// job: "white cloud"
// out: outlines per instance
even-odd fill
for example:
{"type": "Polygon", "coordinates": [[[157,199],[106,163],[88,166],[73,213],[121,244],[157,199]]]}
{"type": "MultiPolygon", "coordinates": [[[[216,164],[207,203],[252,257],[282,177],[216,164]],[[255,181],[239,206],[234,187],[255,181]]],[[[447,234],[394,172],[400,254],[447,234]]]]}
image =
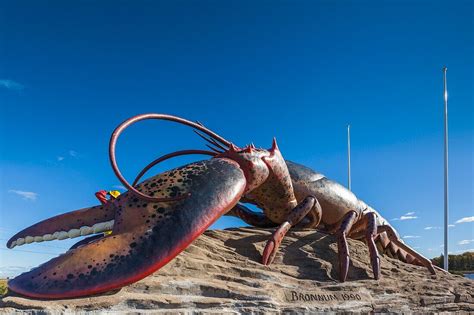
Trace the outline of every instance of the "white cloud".
{"type": "Polygon", "coordinates": [[[458,250],[453,253],[461,253],[470,252],[474,252],[474,248],[470,248],[468,249],[458,250]]]}
{"type": "Polygon", "coordinates": [[[75,158],[78,157],[78,153],[77,152],[73,150],[69,150],[68,152],[70,156],[75,158]]]}
{"type": "Polygon", "coordinates": [[[470,216],[472,217],[465,217],[460,219],[455,222],[456,224],[461,223],[463,223],[474,222],[474,216],[470,216]]]}
{"type": "Polygon", "coordinates": [[[470,239],[472,240],[461,240],[459,243],[458,241],[458,245],[466,245],[472,243],[474,243],[474,239],[470,239]]]}
{"type": "Polygon", "coordinates": [[[398,218],[394,218],[391,220],[395,221],[400,220],[400,221],[409,220],[417,219],[418,217],[414,215],[416,213],[414,212],[408,212],[398,218]]]}
{"type": "Polygon", "coordinates": [[[403,215],[399,218],[399,219],[403,221],[404,220],[411,220],[419,218],[417,216],[403,215]]]}
{"type": "Polygon", "coordinates": [[[30,270],[33,267],[29,266],[2,266],[0,269],[0,278],[9,278],[14,277],[20,274],[30,270]]]}
{"type": "Polygon", "coordinates": [[[7,191],[10,193],[13,193],[18,195],[22,197],[23,197],[24,200],[32,200],[32,201],[36,200],[39,195],[38,193],[25,191],[17,190],[16,190],[11,189],[7,191]]]}
{"type": "MultiPolygon", "coordinates": [[[[428,226],[423,229],[425,230],[440,230],[444,228],[437,226],[436,226],[428,226]]],[[[449,228],[455,227],[455,225],[453,224],[449,224],[448,227],[449,228]]]]}
{"type": "Polygon", "coordinates": [[[10,228],[2,227],[0,225],[0,234],[14,234],[11,232],[15,232],[15,230],[10,228]]]}
{"type": "Polygon", "coordinates": [[[423,229],[425,230],[436,230],[441,229],[441,227],[433,226],[428,226],[423,229]]]}
{"type": "Polygon", "coordinates": [[[420,238],[420,236],[412,235],[406,235],[408,236],[403,236],[404,239],[411,239],[420,238]]]}
{"type": "Polygon", "coordinates": [[[112,187],[118,189],[123,190],[128,190],[122,185],[115,185],[112,187]]]}
{"type": "Polygon", "coordinates": [[[56,157],[57,161],[60,162],[65,160],[69,158],[72,158],[79,159],[80,156],[78,152],[74,150],[68,150],[67,152],[63,152],[61,155],[56,157]]]}
{"type": "Polygon", "coordinates": [[[21,84],[12,80],[6,79],[0,79],[0,87],[6,88],[6,89],[19,91],[24,89],[24,86],[21,84]]]}

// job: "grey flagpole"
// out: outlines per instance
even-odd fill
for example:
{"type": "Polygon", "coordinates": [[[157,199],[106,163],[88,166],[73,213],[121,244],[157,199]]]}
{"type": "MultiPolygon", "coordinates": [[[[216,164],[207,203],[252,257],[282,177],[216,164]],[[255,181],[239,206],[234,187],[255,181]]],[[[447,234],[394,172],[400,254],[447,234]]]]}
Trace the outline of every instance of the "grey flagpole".
{"type": "Polygon", "coordinates": [[[448,202],[448,104],[447,81],[447,68],[446,65],[443,69],[444,104],[444,268],[447,272],[449,267],[448,250],[448,215],[449,211],[448,202]]]}
{"type": "Polygon", "coordinates": [[[350,147],[350,125],[348,125],[347,128],[347,141],[348,159],[348,189],[351,190],[351,164],[350,147]]]}

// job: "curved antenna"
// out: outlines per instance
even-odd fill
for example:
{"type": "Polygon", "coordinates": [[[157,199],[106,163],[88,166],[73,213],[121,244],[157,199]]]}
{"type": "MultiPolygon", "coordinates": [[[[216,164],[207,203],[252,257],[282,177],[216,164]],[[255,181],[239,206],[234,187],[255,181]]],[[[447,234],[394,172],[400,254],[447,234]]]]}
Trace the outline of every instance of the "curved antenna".
{"type": "Polygon", "coordinates": [[[129,184],[127,180],[122,175],[117,164],[115,152],[118,138],[123,131],[131,125],[139,121],[152,119],[173,121],[199,130],[216,140],[229,147],[230,147],[231,143],[222,137],[201,125],[180,117],[163,114],[149,113],[147,114],[137,115],[126,120],[119,125],[112,133],[109,144],[109,157],[113,171],[122,184],[129,190],[147,201],[156,202],[167,202],[180,200],[187,197],[189,195],[184,195],[171,198],[158,198],[146,195],[142,193],[129,184]]]}
{"type": "Polygon", "coordinates": [[[199,154],[214,156],[218,154],[213,152],[205,150],[180,150],[182,151],[178,151],[164,155],[158,158],[152,162],[150,163],[138,174],[133,183],[132,186],[135,186],[147,171],[159,163],[171,158],[184,155],[199,154]]]}
{"type": "Polygon", "coordinates": [[[223,153],[218,149],[225,151],[226,151],[226,149],[216,141],[213,139],[205,136],[199,132],[195,130],[193,130],[196,134],[206,141],[208,142],[215,147],[212,147],[206,144],[206,146],[219,153],[223,153]]]}

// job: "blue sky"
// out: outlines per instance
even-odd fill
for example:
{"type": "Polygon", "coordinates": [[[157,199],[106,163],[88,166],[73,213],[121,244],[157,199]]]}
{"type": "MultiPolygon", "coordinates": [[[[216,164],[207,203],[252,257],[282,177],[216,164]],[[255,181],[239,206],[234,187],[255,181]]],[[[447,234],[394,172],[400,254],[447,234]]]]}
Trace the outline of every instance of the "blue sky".
{"type": "MultiPolygon", "coordinates": [[[[468,1],[336,1],[167,1],[104,1],[50,2],[46,5],[36,1],[3,2],[0,8],[1,46],[0,57],[0,168],[0,276],[11,275],[42,262],[63,251],[75,241],[56,241],[6,250],[4,244],[16,231],[56,214],[96,204],[93,192],[119,185],[109,165],[107,147],[110,134],[117,124],[132,115],[147,112],[169,113],[200,121],[240,146],[251,142],[268,148],[274,135],[286,158],[309,166],[342,183],[346,184],[346,124],[352,124],[352,186],[355,193],[389,219],[409,244],[430,258],[442,253],[443,195],[443,128],[442,65],[448,65],[450,141],[450,237],[450,251],[458,253],[474,248],[473,165],[473,94],[474,50],[473,3],[468,1]]],[[[119,143],[118,160],[129,180],[156,156],[179,149],[204,147],[203,142],[188,129],[170,123],[145,122],[128,130],[119,143]]],[[[197,156],[169,161],[154,173],[201,158],[197,156]]],[[[238,219],[223,218],[215,224],[217,228],[242,225],[238,219]]]]}

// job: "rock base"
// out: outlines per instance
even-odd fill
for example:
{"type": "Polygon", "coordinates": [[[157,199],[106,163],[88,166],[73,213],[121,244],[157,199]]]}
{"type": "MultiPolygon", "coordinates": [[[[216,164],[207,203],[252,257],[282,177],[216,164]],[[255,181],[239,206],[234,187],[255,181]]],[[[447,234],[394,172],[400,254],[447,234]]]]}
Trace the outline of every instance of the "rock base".
{"type": "Polygon", "coordinates": [[[104,295],[66,300],[35,300],[13,295],[0,299],[0,313],[11,313],[20,309],[35,312],[94,311],[187,313],[192,312],[212,313],[311,312],[436,312],[444,311],[461,312],[474,312],[474,281],[455,275],[439,272],[434,277],[423,267],[413,266],[388,257],[381,257],[381,280],[372,280],[368,251],[366,245],[360,241],[349,240],[351,261],[347,283],[338,283],[337,244],[333,236],[309,230],[292,230],[284,240],[281,249],[272,265],[264,266],[260,262],[264,246],[271,234],[271,230],[250,228],[208,231],[196,240],[191,246],[158,272],[134,284],[104,295]]]}

